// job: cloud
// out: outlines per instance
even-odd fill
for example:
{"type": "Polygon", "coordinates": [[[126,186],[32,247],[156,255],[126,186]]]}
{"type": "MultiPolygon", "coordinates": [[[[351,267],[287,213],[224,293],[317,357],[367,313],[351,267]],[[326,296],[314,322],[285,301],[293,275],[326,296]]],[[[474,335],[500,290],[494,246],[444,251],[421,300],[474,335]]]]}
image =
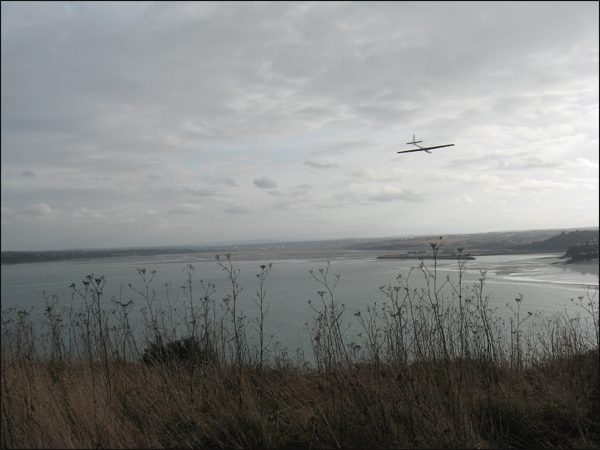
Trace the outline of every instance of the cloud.
{"type": "Polygon", "coordinates": [[[210,181],[214,184],[220,184],[232,187],[239,187],[239,186],[235,179],[228,177],[217,177],[210,181]]]}
{"type": "Polygon", "coordinates": [[[99,210],[91,210],[85,207],[81,207],[77,209],[73,212],[73,216],[77,218],[91,218],[98,219],[102,217],[102,215],[99,210]]]}
{"type": "Polygon", "coordinates": [[[475,202],[472,198],[466,195],[464,195],[460,197],[460,201],[464,203],[471,203],[475,202]]]}
{"type": "Polygon", "coordinates": [[[572,161],[566,161],[565,164],[570,168],[585,168],[593,170],[598,171],[600,167],[598,163],[594,163],[589,160],[590,159],[582,158],[577,158],[574,162],[572,161]]]}
{"type": "Polygon", "coordinates": [[[362,178],[375,181],[386,181],[400,179],[404,176],[410,172],[404,169],[395,168],[391,168],[387,167],[389,168],[379,170],[375,170],[367,168],[363,169],[355,170],[350,173],[351,176],[357,178],[362,178]]]}
{"type": "Polygon", "coordinates": [[[244,205],[238,204],[234,204],[236,205],[231,205],[223,209],[226,213],[231,214],[245,214],[251,212],[250,208],[244,205]]]}
{"type": "Polygon", "coordinates": [[[487,199],[486,198],[485,202],[490,205],[497,205],[502,207],[508,205],[508,202],[505,200],[491,201],[493,200],[487,199]]]}
{"type": "Polygon", "coordinates": [[[187,187],[183,189],[183,192],[191,194],[195,196],[199,196],[203,197],[207,196],[211,196],[215,195],[215,191],[213,189],[207,188],[197,188],[187,187]]]}
{"type": "Polygon", "coordinates": [[[557,160],[553,160],[537,155],[528,155],[528,156],[512,158],[505,158],[496,160],[492,160],[492,163],[496,165],[500,169],[504,170],[509,169],[527,170],[539,168],[545,168],[558,167],[562,164],[557,160]]]}
{"type": "Polygon", "coordinates": [[[293,209],[297,206],[297,202],[287,201],[280,201],[282,202],[278,202],[273,205],[273,210],[288,210],[293,209]]]}
{"type": "Polygon", "coordinates": [[[8,225],[9,223],[9,219],[13,218],[14,216],[14,211],[10,208],[2,206],[0,209],[1,213],[1,224],[4,225],[8,225]]]}
{"type": "Polygon", "coordinates": [[[187,194],[195,196],[204,197],[208,197],[216,195],[214,188],[199,187],[183,186],[185,187],[169,186],[161,186],[158,190],[160,193],[172,195],[183,194],[187,194]]]}
{"type": "Polygon", "coordinates": [[[310,185],[305,183],[303,184],[289,187],[284,190],[277,189],[269,190],[268,193],[269,195],[281,197],[290,197],[295,199],[296,202],[299,199],[310,199],[310,191],[314,188],[310,185]]]}
{"type": "Polygon", "coordinates": [[[382,2],[282,3],[217,2],[59,3],[6,2],[2,3],[1,76],[2,91],[1,148],[3,220],[10,224],[2,229],[2,249],[147,245],[196,242],[198,228],[206,241],[267,239],[286,230],[282,238],[315,240],[322,236],[354,237],[434,231],[436,227],[454,224],[457,233],[497,228],[499,216],[512,217],[512,229],[597,225],[593,214],[588,225],[575,207],[598,204],[598,2],[531,2],[429,3],[382,2]],[[414,133],[426,146],[454,143],[454,147],[399,156],[414,133]],[[479,206],[477,223],[456,216],[456,204],[469,195],[479,206]],[[270,195],[257,195],[253,185],[270,195]],[[392,211],[401,202],[402,215],[392,211]],[[426,213],[435,209],[435,221],[426,213]]]}
{"type": "Polygon", "coordinates": [[[22,208],[20,211],[21,214],[33,216],[44,216],[51,215],[54,211],[45,203],[39,203],[22,208]]]}
{"type": "Polygon", "coordinates": [[[169,212],[173,214],[194,214],[199,212],[203,210],[203,209],[202,205],[198,204],[183,203],[173,208],[171,208],[169,212]]]}
{"type": "Polygon", "coordinates": [[[338,166],[340,165],[327,162],[318,162],[310,160],[306,160],[308,161],[304,161],[304,164],[314,168],[321,169],[326,169],[340,167],[338,166]]]}
{"type": "Polygon", "coordinates": [[[392,186],[388,186],[381,189],[379,189],[374,193],[369,195],[367,199],[378,202],[400,201],[413,202],[419,202],[423,200],[423,196],[409,191],[405,191],[401,189],[392,186]]]}
{"type": "Polygon", "coordinates": [[[273,180],[271,178],[265,177],[261,177],[263,178],[256,179],[253,181],[254,185],[262,189],[273,189],[277,187],[277,183],[273,180]]]}
{"type": "Polygon", "coordinates": [[[548,192],[557,190],[564,190],[569,189],[570,186],[566,183],[562,182],[556,182],[548,180],[540,180],[530,179],[526,178],[518,183],[516,187],[520,190],[533,191],[544,191],[548,192]]]}

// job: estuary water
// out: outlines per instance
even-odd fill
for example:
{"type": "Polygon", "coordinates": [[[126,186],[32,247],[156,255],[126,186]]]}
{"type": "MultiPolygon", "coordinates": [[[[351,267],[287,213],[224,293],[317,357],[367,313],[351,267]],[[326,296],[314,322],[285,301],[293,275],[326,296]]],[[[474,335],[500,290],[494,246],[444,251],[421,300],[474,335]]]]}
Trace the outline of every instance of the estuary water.
{"type": "MultiPolygon", "coordinates": [[[[156,271],[150,288],[155,290],[158,301],[166,301],[166,283],[170,282],[169,299],[176,304],[186,300],[182,286],[187,280],[186,270],[189,263],[194,267],[193,282],[194,301],[198,303],[202,293],[200,282],[216,284],[216,291],[212,297],[218,303],[232,291],[226,272],[213,259],[199,258],[184,255],[170,255],[144,258],[125,258],[12,265],[1,265],[1,309],[13,308],[32,311],[33,317],[41,317],[46,306],[41,294],[59,296],[58,306],[78,305],[81,299],[71,296],[71,282],[81,288],[86,275],[106,278],[103,301],[107,308],[113,307],[109,299],[114,296],[126,302],[132,299],[138,309],[145,305],[145,300],[127,285],[140,289],[144,286],[136,268],[145,268],[147,280],[156,271]]],[[[558,255],[537,254],[483,256],[467,262],[463,278],[463,288],[477,283],[485,270],[484,294],[489,297],[489,305],[499,316],[508,315],[510,311],[506,304],[515,306],[515,298],[522,296],[521,308],[525,311],[540,312],[549,315],[561,311],[571,315],[585,312],[569,299],[585,296],[587,287],[598,285],[598,263],[563,265],[558,255]]],[[[237,282],[242,289],[237,305],[238,311],[245,315],[250,324],[260,313],[254,301],[259,284],[260,266],[272,262],[272,269],[264,284],[266,292],[265,303],[269,308],[265,320],[265,334],[291,351],[301,348],[308,349],[309,339],[307,324],[317,315],[308,304],[309,299],[317,306],[322,300],[317,292],[326,290],[310,273],[320,276],[319,269],[327,269],[327,261],[323,259],[288,259],[276,261],[237,261],[234,254],[232,258],[233,268],[239,271],[237,282]]],[[[361,331],[353,314],[368,307],[381,306],[388,300],[378,287],[396,284],[396,277],[401,273],[411,287],[419,289],[426,285],[418,260],[377,260],[372,257],[331,259],[326,279],[332,287],[338,274],[339,279],[334,291],[334,300],[345,307],[344,319],[349,327],[346,335],[349,341],[361,331]]],[[[456,284],[458,280],[458,266],[456,261],[442,260],[437,265],[439,284],[449,277],[456,284]]],[[[448,285],[442,292],[450,299],[452,290],[448,285]]],[[[433,260],[424,260],[427,267],[433,272],[433,260]]],[[[250,325],[248,333],[254,332],[250,325]]]]}

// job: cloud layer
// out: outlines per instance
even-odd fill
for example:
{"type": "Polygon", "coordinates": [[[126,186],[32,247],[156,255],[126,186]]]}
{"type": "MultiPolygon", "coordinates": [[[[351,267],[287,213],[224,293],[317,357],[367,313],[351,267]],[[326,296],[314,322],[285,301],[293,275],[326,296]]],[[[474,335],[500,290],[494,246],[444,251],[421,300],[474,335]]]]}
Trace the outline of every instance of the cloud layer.
{"type": "Polygon", "coordinates": [[[598,226],[598,6],[597,2],[537,3],[220,3],[32,3],[2,2],[2,250],[22,250],[201,243],[266,239],[310,239],[591,226],[598,226]],[[427,145],[456,144],[429,155],[421,152],[398,155],[414,133],[427,145]]]}

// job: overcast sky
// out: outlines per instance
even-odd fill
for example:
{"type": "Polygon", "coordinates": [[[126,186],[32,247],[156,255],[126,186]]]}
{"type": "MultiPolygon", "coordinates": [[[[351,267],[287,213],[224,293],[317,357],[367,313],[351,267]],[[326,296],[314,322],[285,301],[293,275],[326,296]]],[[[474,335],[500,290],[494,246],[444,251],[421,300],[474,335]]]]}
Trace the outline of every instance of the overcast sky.
{"type": "Polygon", "coordinates": [[[599,204],[598,78],[599,2],[432,3],[394,2],[342,3],[266,2],[256,3],[1,2],[1,149],[2,251],[171,245],[259,240],[305,240],[598,226],[599,204]],[[413,133],[428,146],[455,143],[454,147],[404,154],[413,133]]]}

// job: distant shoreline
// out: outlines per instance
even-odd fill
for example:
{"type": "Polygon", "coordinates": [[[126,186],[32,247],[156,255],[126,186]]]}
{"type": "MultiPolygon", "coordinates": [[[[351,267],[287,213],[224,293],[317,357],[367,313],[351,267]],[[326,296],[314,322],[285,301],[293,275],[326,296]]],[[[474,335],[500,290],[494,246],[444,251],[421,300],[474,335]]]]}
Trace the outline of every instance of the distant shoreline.
{"type": "MultiPolygon", "coordinates": [[[[85,255],[80,252],[54,252],[34,254],[23,252],[13,252],[19,258],[8,258],[3,254],[2,265],[11,265],[54,262],[71,263],[96,261],[101,262],[139,260],[146,262],[177,263],[195,263],[215,261],[215,255],[223,255],[230,252],[233,261],[252,261],[271,262],[283,260],[328,260],[349,259],[372,260],[433,260],[432,252],[418,254],[398,253],[390,254],[388,250],[360,250],[337,248],[311,249],[295,249],[273,248],[271,249],[233,250],[225,251],[216,249],[174,252],[141,252],[137,251],[108,253],[95,252],[85,255]]],[[[534,252],[474,250],[462,253],[461,260],[474,260],[480,256],[543,254],[554,254],[558,252],[534,252]]],[[[458,260],[458,254],[437,254],[437,260],[458,260]]],[[[553,264],[571,264],[560,261],[553,264]]],[[[594,260],[589,263],[594,264],[594,260]]]]}
{"type": "MultiPolygon", "coordinates": [[[[434,255],[430,254],[418,254],[414,255],[410,254],[397,254],[393,255],[382,255],[375,258],[381,260],[383,259],[404,260],[427,259],[428,260],[434,259],[434,255]]],[[[437,255],[436,259],[441,260],[455,260],[459,259],[459,255],[445,254],[437,255]]],[[[460,260],[475,260],[476,258],[472,256],[468,255],[460,255],[460,260]]]]}
{"type": "Polygon", "coordinates": [[[359,259],[400,260],[433,259],[432,243],[444,248],[438,252],[437,259],[444,260],[458,259],[460,253],[462,260],[483,256],[540,254],[565,254],[571,247],[596,242],[599,238],[597,228],[572,231],[566,234],[564,230],[530,230],[448,235],[444,238],[437,235],[432,235],[380,238],[341,239],[309,241],[274,241],[262,243],[247,243],[206,245],[196,244],[160,247],[134,247],[103,249],[80,249],[37,251],[2,251],[0,261],[1,265],[11,265],[29,263],[93,261],[136,260],[170,262],[201,262],[212,261],[217,254],[222,255],[230,253],[236,261],[268,261],[296,259],[359,259]]]}

